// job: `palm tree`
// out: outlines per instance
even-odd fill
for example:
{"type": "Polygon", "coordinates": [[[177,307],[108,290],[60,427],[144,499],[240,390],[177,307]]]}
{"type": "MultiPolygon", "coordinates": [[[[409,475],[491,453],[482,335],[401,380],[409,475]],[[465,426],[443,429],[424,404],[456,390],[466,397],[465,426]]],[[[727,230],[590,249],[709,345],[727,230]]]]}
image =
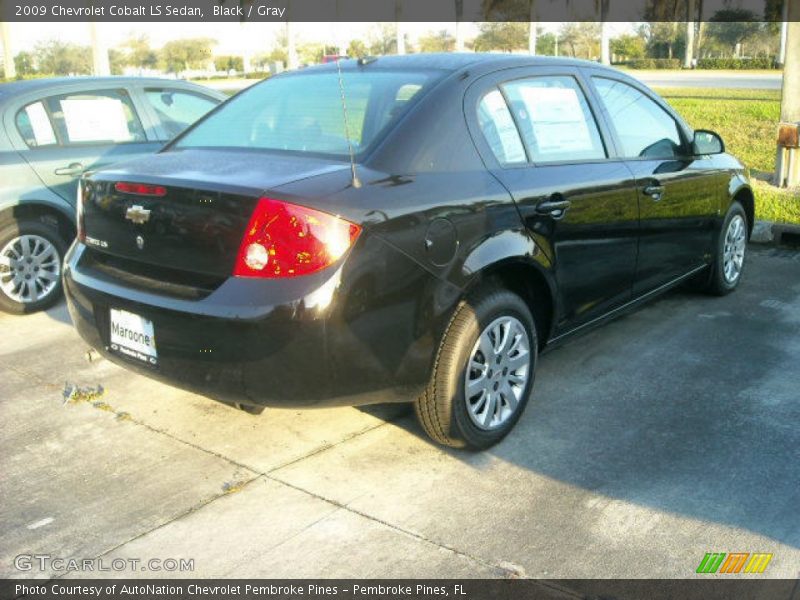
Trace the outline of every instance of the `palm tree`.
{"type": "Polygon", "coordinates": [[[401,20],[402,16],[402,4],[401,0],[395,0],[395,9],[396,31],[396,47],[398,56],[406,53],[405,48],[405,39],[401,20]]]}
{"type": "Polygon", "coordinates": [[[7,79],[12,79],[16,77],[16,72],[11,42],[9,22],[2,21],[0,24],[0,33],[2,34],[3,46],[4,68],[4,74],[7,79]]]}
{"type": "Polygon", "coordinates": [[[692,67],[692,62],[694,54],[695,23],[694,19],[696,12],[695,0],[687,0],[686,42],[684,60],[683,64],[684,68],[688,69],[692,67]]]}
{"type": "Polygon", "coordinates": [[[287,20],[285,26],[285,32],[287,43],[287,69],[295,69],[299,66],[298,57],[296,49],[295,40],[292,24],[291,20],[287,20]]]}
{"type": "Polygon", "coordinates": [[[110,75],[110,65],[108,49],[106,45],[99,35],[96,21],[92,20],[89,23],[93,62],[93,74],[97,76],[105,76],[110,75]]]}
{"type": "Polygon", "coordinates": [[[455,39],[455,52],[463,52],[465,48],[464,31],[462,22],[463,20],[463,0],[455,0],[455,14],[456,18],[455,39]]]}
{"type": "Polygon", "coordinates": [[[610,29],[607,20],[609,5],[609,0],[595,0],[595,4],[601,24],[601,63],[605,65],[610,65],[610,29]]]}

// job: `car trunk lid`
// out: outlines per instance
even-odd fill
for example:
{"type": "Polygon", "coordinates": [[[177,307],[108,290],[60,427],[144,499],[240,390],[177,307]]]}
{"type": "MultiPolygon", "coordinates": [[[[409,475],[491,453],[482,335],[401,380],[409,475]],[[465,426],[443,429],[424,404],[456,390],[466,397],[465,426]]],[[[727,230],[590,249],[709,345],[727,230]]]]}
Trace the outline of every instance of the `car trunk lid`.
{"type": "Polygon", "coordinates": [[[143,266],[152,265],[154,271],[166,269],[205,276],[226,277],[230,275],[247,225],[259,198],[268,190],[290,182],[345,168],[341,163],[306,157],[283,157],[258,153],[192,150],[164,153],[128,163],[93,174],[83,182],[82,224],[85,243],[96,253],[117,257],[136,264],[135,270],[141,273],[143,266]]]}

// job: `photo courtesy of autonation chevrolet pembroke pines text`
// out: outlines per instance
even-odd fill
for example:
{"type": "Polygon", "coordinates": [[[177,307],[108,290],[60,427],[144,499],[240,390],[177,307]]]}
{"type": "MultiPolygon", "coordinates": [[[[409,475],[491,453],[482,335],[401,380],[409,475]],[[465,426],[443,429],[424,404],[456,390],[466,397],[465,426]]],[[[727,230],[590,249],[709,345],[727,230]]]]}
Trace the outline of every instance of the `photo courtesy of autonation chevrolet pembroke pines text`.
{"type": "Polygon", "coordinates": [[[600,600],[800,600],[800,0],[0,0],[0,600],[600,600]]]}

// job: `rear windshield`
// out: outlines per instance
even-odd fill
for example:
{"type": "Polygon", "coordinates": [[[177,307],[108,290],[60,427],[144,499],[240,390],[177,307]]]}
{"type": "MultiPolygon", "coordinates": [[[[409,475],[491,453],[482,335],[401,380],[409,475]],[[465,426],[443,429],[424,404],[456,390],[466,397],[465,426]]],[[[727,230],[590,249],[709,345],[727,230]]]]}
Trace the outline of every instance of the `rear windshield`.
{"type": "Polygon", "coordinates": [[[345,158],[349,155],[342,98],[342,87],[344,91],[349,136],[354,153],[358,154],[380,139],[382,135],[435,80],[435,73],[430,71],[348,71],[341,73],[341,87],[337,71],[313,73],[302,73],[277,77],[255,87],[230,100],[215,113],[199,123],[176,142],[173,148],[246,148],[317,154],[345,158]]]}

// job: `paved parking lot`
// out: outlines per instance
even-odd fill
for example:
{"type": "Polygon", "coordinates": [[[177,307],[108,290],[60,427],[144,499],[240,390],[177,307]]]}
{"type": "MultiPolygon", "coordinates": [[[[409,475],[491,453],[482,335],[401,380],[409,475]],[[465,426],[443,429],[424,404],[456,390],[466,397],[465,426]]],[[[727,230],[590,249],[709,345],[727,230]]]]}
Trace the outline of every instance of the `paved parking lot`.
{"type": "Polygon", "coordinates": [[[299,577],[684,577],[692,575],[706,552],[769,552],[775,555],[764,576],[797,577],[800,568],[800,252],[755,247],[740,291],[722,300],[678,291],[542,357],[533,399],[516,430],[503,443],[482,455],[448,450],[430,444],[405,406],[382,406],[311,411],[269,410],[258,418],[129,373],[103,360],[87,361],[85,346],[72,330],[63,304],[42,315],[0,318],[2,373],[0,380],[0,576],[58,576],[52,569],[18,573],[12,563],[19,554],[48,554],[54,557],[194,558],[194,573],[132,573],[144,575],[299,577]],[[103,396],[84,395],[64,404],[64,384],[104,387],[103,396]]]}

